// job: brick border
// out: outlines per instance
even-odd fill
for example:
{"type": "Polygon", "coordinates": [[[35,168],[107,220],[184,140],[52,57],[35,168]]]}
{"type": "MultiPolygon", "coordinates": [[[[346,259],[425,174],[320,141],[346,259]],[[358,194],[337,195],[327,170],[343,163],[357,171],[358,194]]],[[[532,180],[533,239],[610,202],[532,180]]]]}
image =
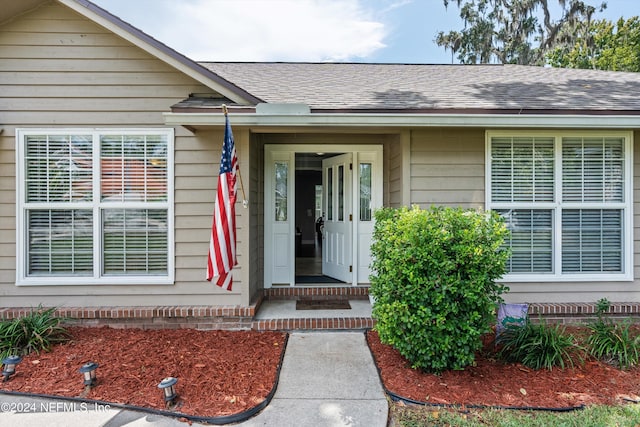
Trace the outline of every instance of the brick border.
{"type": "MultiPolygon", "coordinates": [[[[291,331],[296,330],[334,330],[369,329],[375,325],[375,320],[369,317],[297,318],[255,320],[255,316],[264,300],[303,299],[323,300],[336,298],[351,299],[367,299],[369,287],[279,287],[260,290],[251,306],[160,306],[110,307],[58,307],[55,312],[58,316],[68,318],[67,324],[94,327],[106,326],[118,328],[169,329],[191,328],[203,330],[213,329],[228,330],[256,330],[260,331],[275,330],[291,331]]],[[[550,323],[582,323],[595,318],[596,303],[531,303],[529,307],[528,316],[534,321],[541,318],[550,323]]],[[[606,315],[614,319],[630,319],[640,323],[640,302],[626,303],[612,303],[606,315]]],[[[16,307],[0,308],[0,320],[9,320],[29,313],[36,308],[16,307]]]]}
{"type": "MultiPolygon", "coordinates": [[[[533,303],[529,305],[528,314],[530,319],[534,321],[541,318],[550,323],[563,323],[568,324],[583,323],[590,320],[596,319],[596,303],[533,303]]],[[[621,302],[610,303],[609,309],[606,313],[607,317],[618,320],[626,319],[630,319],[636,322],[640,322],[640,302],[633,302],[631,303],[621,302]]]]}
{"type": "MultiPolygon", "coordinates": [[[[248,307],[238,306],[147,306],[125,307],[60,307],[55,310],[56,315],[68,319],[66,323],[71,325],[90,326],[94,327],[107,326],[118,328],[169,329],[189,328],[202,329],[221,329],[234,330],[251,329],[253,318],[260,304],[259,302],[248,307]]],[[[28,314],[36,308],[0,308],[0,320],[8,320],[28,314]]]]}
{"type": "Polygon", "coordinates": [[[266,331],[279,330],[283,331],[302,330],[343,330],[366,329],[370,329],[375,325],[375,320],[369,317],[344,317],[340,318],[336,317],[334,318],[299,318],[271,319],[257,320],[253,322],[253,329],[259,331],[266,331]]]}
{"type": "Polygon", "coordinates": [[[265,300],[291,300],[304,299],[317,300],[340,299],[368,299],[369,286],[360,286],[356,287],[352,286],[328,287],[329,286],[301,287],[274,287],[263,290],[263,296],[265,300]]]}

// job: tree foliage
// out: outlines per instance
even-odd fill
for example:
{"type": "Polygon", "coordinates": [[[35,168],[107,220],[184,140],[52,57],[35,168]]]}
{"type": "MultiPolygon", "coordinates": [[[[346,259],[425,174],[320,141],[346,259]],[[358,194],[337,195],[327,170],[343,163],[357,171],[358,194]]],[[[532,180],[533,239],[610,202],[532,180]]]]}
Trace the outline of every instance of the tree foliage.
{"type": "Polygon", "coordinates": [[[577,39],[573,45],[558,47],[548,54],[548,63],[555,67],[610,70],[617,71],[640,72],[640,17],[635,16],[627,20],[620,18],[616,23],[606,20],[599,20],[592,22],[586,35],[577,39]]]}
{"type": "MultiPolygon", "coordinates": [[[[587,32],[593,15],[598,9],[580,0],[557,0],[558,8],[548,0],[443,0],[445,7],[452,3],[456,3],[460,11],[460,15],[466,26],[460,31],[438,32],[435,42],[449,51],[463,64],[490,63],[509,63],[525,65],[544,65],[547,53],[560,46],[573,46],[577,40],[587,32]],[[555,20],[553,16],[557,9],[561,14],[555,20]]],[[[600,11],[607,7],[605,2],[598,7],[600,11]]]]}

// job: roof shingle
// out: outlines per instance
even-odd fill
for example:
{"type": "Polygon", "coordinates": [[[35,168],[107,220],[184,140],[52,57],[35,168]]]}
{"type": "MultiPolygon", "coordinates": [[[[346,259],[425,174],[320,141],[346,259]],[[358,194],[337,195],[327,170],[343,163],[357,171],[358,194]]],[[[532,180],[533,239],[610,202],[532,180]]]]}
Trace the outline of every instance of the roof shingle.
{"type": "Polygon", "coordinates": [[[300,103],[309,105],[313,109],[336,110],[537,110],[640,112],[640,73],[627,73],[592,70],[566,69],[512,65],[442,65],[343,63],[265,63],[203,62],[206,68],[268,103],[300,103]]]}

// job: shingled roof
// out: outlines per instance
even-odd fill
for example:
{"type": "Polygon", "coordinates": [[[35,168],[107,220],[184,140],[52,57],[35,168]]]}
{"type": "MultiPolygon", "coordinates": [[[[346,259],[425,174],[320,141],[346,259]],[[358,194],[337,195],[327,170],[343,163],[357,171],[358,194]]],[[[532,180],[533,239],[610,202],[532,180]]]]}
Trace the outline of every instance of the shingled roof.
{"type": "Polygon", "coordinates": [[[631,73],[509,65],[434,65],[347,63],[263,63],[205,62],[200,65],[267,103],[297,103],[309,105],[312,110],[356,111],[391,110],[431,112],[454,111],[480,111],[533,113],[540,112],[611,114],[640,114],[640,73],[631,73]]]}

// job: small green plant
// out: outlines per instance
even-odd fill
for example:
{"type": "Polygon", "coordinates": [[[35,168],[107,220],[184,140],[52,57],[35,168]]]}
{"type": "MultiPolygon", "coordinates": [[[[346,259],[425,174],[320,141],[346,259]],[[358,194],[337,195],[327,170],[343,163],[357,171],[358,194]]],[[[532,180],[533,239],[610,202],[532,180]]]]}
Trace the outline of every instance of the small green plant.
{"type": "Polygon", "coordinates": [[[68,338],[68,331],[61,324],[64,319],[55,315],[55,307],[44,309],[40,306],[36,309],[27,314],[27,315],[10,320],[0,322],[0,359],[12,354],[21,355],[25,355],[33,352],[48,351],[53,344],[66,341],[68,338]]]}
{"type": "Polygon", "coordinates": [[[640,353],[640,336],[634,335],[631,330],[631,322],[616,323],[610,319],[605,317],[605,313],[609,310],[610,304],[607,299],[602,299],[597,302],[596,307],[597,320],[587,325],[591,332],[587,340],[587,344],[590,354],[594,357],[607,363],[618,366],[621,369],[627,369],[638,364],[640,353]]]}
{"type": "Polygon", "coordinates": [[[451,369],[462,369],[474,362],[475,352],[482,347],[481,335],[489,331],[495,319],[495,310],[506,287],[496,281],[505,273],[508,254],[503,245],[508,232],[503,220],[495,213],[471,210],[436,207],[426,210],[415,207],[397,209],[387,208],[377,211],[371,252],[373,260],[370,292],[374,297],[373,316],[377,321],[375,328],[382,342],[396,348],[410,363],[412,367],[436,373],[451,369]]]}
{"type": "Polygon", "coordinates": [[[523,325],[511,324],[506,326],[502,332],[498,335],[496,343],[500,348],[498,354],[500,358],[508,362],[517,362],[536,370],[545,368],[551,370],[554,366],[563,369],[567,366],[574,366],[574,359],[582,361],[581,349],[577,345],[574,338],[571,334],[567,334],[565,328],[559,325],[548,325],[541,320],[537,325],[527,319],[523,325]]]}

